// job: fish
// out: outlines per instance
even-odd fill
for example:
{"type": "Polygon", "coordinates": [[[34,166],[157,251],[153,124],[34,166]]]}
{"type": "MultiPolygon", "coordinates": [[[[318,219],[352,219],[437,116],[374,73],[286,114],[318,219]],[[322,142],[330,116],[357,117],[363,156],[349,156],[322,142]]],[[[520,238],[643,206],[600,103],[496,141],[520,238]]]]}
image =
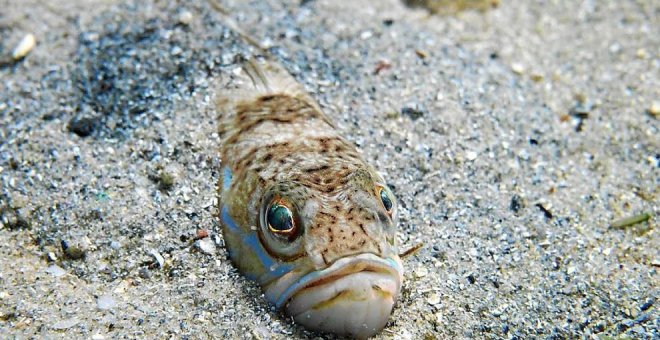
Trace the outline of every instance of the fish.
{"type": "Polygon", "coordinates": [[[309,93],[279,64],[269,59],[253,57],[243,63],[230,85],[223,89],[216,100],[219,125],[221,177],[218,182],[219,203],[218,208],[219,221],[229,258],[241,274],[259,284],[267,301],[302,326],[310,330],[357,338],[367,338],[380,332],[386,325],[401,291],[404,270],[398,251],[396,236],[398,203],[382,175],[364,159],[353,144],[340,135],[336,127],[309,93]]]}

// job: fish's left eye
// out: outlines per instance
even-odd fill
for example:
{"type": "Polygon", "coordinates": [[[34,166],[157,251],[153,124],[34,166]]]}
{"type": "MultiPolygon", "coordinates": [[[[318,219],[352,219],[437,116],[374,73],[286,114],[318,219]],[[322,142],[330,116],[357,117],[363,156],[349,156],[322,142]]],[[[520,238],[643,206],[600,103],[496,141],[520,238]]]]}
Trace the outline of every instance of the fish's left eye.
{"type": "Polygon", "coordinates": [[[379,186],[377,190],[378,196],[379,196],[384,207],[389,214],[392,214],[393,204],[393,202],[388,192],[384,187],[380,186],[379,186]]]}
{"type": "Polygon", "coordinates": [[[295,228],[295,224],[291,210],[284,204],[280,201],[274,201],[268,209],[266,218],[268,225],[269,230],[274,233],[279,234],[283,234],[287,235],[293,232],[295,228]]]}

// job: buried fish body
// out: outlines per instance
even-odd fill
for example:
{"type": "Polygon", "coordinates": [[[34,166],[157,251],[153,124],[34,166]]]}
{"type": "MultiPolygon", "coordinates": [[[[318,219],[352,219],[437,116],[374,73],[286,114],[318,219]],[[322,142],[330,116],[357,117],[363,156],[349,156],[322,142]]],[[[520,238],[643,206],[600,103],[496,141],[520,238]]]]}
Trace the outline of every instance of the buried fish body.
{"type": "Polygon", "coordinates": [[[397,204],[392,193],[376,170],[364,161],[353,145],[340,136],[318,105],[288,73],[276,64],[266,61],[251,60],[246,62],[236,82],[236,89],[225,91],[218,100],[223,174],[219,184],[220,200],[220,221],[230,258],[241,273],[260,284],[268,301],[309,329],[362,338],[374,335],[384,327],[401,290],[403,270],[395,242],[397,204]]]}

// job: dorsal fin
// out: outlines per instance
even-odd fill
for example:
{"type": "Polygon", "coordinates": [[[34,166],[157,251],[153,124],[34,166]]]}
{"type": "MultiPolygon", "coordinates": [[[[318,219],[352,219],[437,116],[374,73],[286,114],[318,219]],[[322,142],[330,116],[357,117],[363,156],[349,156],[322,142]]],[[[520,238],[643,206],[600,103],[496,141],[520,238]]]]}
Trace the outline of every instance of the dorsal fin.
{"type": "Polygon", "coordinates": [[[265,59],[258,60],[253,57],[243,62],[242,71],[237,82],[238,87],[231,90],[223,90],[218,99],[217,104],[218,108],[222,110],[226,110],[240,101],[255,99],[264,95],[272,95],[285,94],[307,102],[321,112],[320,108],[316,101],[306,92],[302,85],[295,80],[282,66],[273,60],[270,52],[255,39],[241,28],[231,17],[226,9],[216,0],[207,0],[211,7],[223,18],[223,23],[266,57],[265,59]],[[248,76],[251,80],[240,79],[244,75],[248,76]],[[252,86],[245,86],[251,81],[252,86]]]}
{"type": "Polygon", "coordinates": [[[258,60],[251,58],[244,63],[243,70],[251,80],[255,90],[264,94],[286,94],[291,96],[300,98],[311,99],[307,94],[301,84],[296,81],[286,70],[274,61],[266,60],[258,60]]]}
{"type": "Polygon", "coordinates": [[[233,85],[218,91],[217,107],[226,118],[230,118],[233,107],[239,103],[253,101],[265,95],[286,95],[305,102],[312,106],[320,112],[322,111],[316,102],[305,90],[302,85],[295,80],[285,69],[275,62],[270,60],[258,60],[253,57],[243,62],[240,73],[238,73],[236,78],[232,81],[233,85]]]}
{"type": "MultiPolygon", "coordinates": [[[[294,77],[272,58],[270,52],[244,31],[240,27],[229,15],[222,5],[215,0],[208,0],[210,4],[223,18],[224,24],[263,54],[266,58],[259,58],[251,57],[243,62],[240,72],[231,77],[229,83],[224,83],[223,88],[218,90],[216,100],[216,107],[220,115],[220,130],[221,134],[230,127],[229,123],[233,120],[236,113],[236,106],[241,103],[248,103],[256,100],[264,96],[275,95],[285,95],[307,103],[315,109],[325,117],[318,103],[306,92],[304,88],[294,77]]],[[[325,119],[329,125],[334,126],[326,117],[325,119]]]]}

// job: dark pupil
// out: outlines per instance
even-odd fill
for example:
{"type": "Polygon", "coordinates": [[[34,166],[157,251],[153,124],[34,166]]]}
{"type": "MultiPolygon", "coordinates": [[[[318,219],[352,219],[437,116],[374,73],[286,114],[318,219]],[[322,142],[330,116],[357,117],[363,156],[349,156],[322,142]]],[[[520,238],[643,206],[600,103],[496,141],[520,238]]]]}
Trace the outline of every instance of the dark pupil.
{"type": "Polygon", "coordinates": [[[291,212],[287,207],[277,204],[273,204],[268,211],[267,217],[267,221],[271,228],[278,231],[285,231],[289,230],[293,228],[293,222],[291,212]]]}
{"type": "Polygon", "coordinates": [[[393,204],[386,191],[385,190],[381,190],[380,195],[382,202],[386,210],[389,211],[392,209],[393,204]]]}

